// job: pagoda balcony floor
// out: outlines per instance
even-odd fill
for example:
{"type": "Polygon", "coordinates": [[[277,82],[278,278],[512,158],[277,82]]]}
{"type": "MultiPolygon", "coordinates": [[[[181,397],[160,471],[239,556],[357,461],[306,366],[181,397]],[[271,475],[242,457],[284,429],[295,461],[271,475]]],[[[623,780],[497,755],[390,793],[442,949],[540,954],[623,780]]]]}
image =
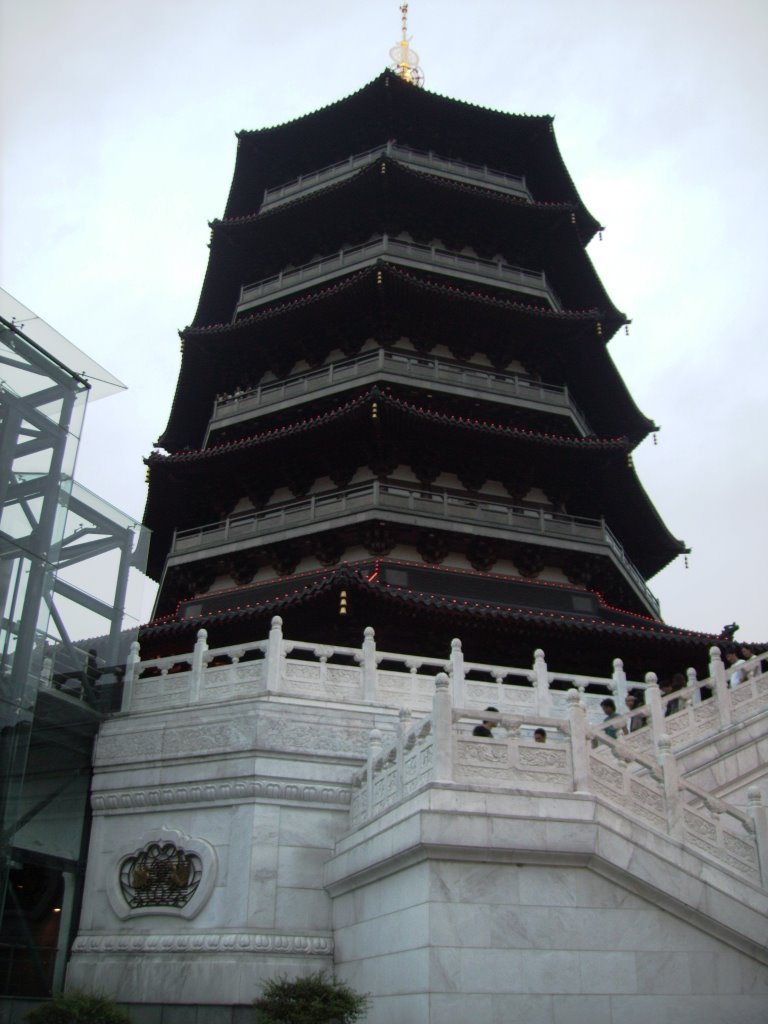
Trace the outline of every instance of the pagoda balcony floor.
{"type": "Polygon", "coordinates": [[[381,348],[301,374],[217,399],[205,443],[214,431],[246,421],[255,414],[272,412],[333,394],[350,386],[381,381],[426,386],[449,394],[496,399],[510,405],[570,417],[577,433],[584,437],[593,434],[586,419],[574,402],[567,387],[548,384],[514,373],[504,373],[416,354],[381,348]]]}
{"type": "Polygon", "coordinates": [[[450,250],[403,241],[384,234],[366,243],[341,250],[336,253],[244,286],[235,313],[234,319],[266,303],[282,299],[294,293],[377,263],[382,260],[406,267],[456,278],[467,283],[494,287],[545,302],[551,310],[562,311],[562,305],[543,272],[513,266],[500,261],[475,258],[450,250]]]}
{"type": "Polygon", "coordinates": [[[260,211],[272,210],[280,206],[351,177],[359,171],[382,158],[389,158],[417,169],[426,170],[429,174],[482,187],[532,202],[532,197],[524,177],[440,156],[434,153],[413,149],[391,142],[351,156],[347,159],[325,167],[265,191],[260,211]]]}
{"type": "Polygon", "coordinates": [[[573,516],[515,504],[499,498],[487,499],[469,497],[444,491],[429,491],[394,482],[373,480],[345,489],[320,493],[292,501],[234,515],[216,522],[175,532],[168,558],[168,566],[195,561],[202,555],[231,553],[256,543],[278,543],[316,532],[319,523],[341,529],[372,518],[385,518],[390,522],[454,533],[479,535],[508,540],[516,539],[554,549],[580,550],[607,556],[618,569],[651,615],[660,617],[658,601],[604,520],[573,516]]]}

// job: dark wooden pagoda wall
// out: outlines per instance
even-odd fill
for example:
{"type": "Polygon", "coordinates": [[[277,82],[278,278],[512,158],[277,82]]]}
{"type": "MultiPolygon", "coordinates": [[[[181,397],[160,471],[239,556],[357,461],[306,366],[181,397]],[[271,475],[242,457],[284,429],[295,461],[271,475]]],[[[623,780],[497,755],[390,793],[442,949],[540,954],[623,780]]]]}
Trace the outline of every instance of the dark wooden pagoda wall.
{"type": "MultiPolygon", "coordinates": [[[[654,426],[632,401],[606,350],[607,341],[626,320],[609,299],[584,249],[599,225],[584,207],[559,156],[548,119],[503,115],[431,96],[385,74],[352,98],[291,124],[257,133],[241,133],[234,178],[224,219],[212,225],[211,256],[195,321],[183,334],[182,365],[169,423],[149,464],[149,490],[145,520],[153,531],[149,570],[163,579],[157,614],[173,615],[178,602],[205,593],[222,576],[243,588],[268,572],[288,581],[309,559],[329,568],[342,566],[347,551],[363,549],[375,557],[414,547],[425,565],[437,566],[459,554],[478,575],[511,561],[521,578],[536,581],[546,566],[556,566],[576,585],[602,593],[608,604],[645,611],[623,572],[604,552],[536,544],[520,535],[492,536],[481,528],[443,529],[421,522],[395,523],[379,512],[342,527],[308,523],[305,531],[278,543],[255,538],[222,555],[202,550],[163,571],[174,530],[196,528],[225,518],[246,499],[259,510],[287,493],[299,497],[316,491],[324,479],[341,490],[362,470],[383,481],[393,481],[405,466],[426,490],[440,491],[441,474],[450,474],[456,494],[474,498],[501,485],[516,504],[537,488],[554,511],[606,521],[642,574],[648,578],[683,549],[658,516],[633,471],[630,452],[654,426]],[[496,400],[487,394],[448,395],[429,382],[350,386],[341,394],[260,410],[221,431],[208,423],[216,396],[355,354],[372,342],[387,348],[407,344],[418,352],[448,351],[458,365],[505,367],[519,362],[532,377],[569,389],[596,434],[583,439],[568,418],[496,400]],[[542,272],[562,302],[562,310],[499,287],[393,265],[386,260],[295,293],[265,301],[234,322],[241,287],[385,233],[542,272]],[[392,158],[377,160],[345,180],[271,209],[259,210],[264,190],[389,140],[526,177],[533,202],[414,170],[392,158]]],[[[306,598],[296,613],[312,632],[324,600],[306,598]]]]}

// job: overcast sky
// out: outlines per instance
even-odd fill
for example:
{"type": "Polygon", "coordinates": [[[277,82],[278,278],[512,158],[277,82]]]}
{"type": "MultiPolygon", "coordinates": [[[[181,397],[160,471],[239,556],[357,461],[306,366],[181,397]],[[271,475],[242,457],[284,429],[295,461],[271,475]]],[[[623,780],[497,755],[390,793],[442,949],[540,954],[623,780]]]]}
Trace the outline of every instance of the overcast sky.
{"type": "MultiPolygon", "coordinates": [[[[634,456],[641,479],[673,533],[694,549],[687,570],[682,558],[650,582],[668,623],[713,632],[735,619],[743,640],[768,641],[765,582],[768,577],[765,324],[768,218],[764,194],[768,156],[767,0],[539,0],[537,4],[499,0],[411,0],[408,27],[430,90],[508,112],[554,114],[558,144],[584,202],[607,229],[589,252],[614,302],[634,320],[629,335],[616,336],[609,349],[642,411],[663,426],[656,447],[649,437],[634,456]]],[[[401,32],[398,4],[391,0],[268,3],[258,0],[0,0],[0,111],[3,146],[0,203],[0,284],[128,385],[128,391],[90,406],[77,471],[81,482],[139,519],[146,499],[143,460],[166,424],[179,364],[179,331],[194,315],[207,259],[208,220],[222,215],[234,165],[237,130],[281,123],[354,92],[382,71],[401,32]]]]}

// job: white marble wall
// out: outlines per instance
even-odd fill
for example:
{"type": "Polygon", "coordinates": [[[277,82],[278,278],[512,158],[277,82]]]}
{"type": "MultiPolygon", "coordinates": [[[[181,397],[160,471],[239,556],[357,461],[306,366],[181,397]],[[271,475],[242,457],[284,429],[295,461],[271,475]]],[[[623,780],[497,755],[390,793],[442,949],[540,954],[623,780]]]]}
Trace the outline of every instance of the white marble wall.
{"type": "Polygon", "coordinates": [[[436,860],[424,862],[337,897],[334,907],[337,970],[355,987],[377,993],[367,1024],[457,1024],[523,1021],[532,1024],[645,1024],[652,1020],[682,1024],[763,1024],[768,1017],[768,967],[586,867],[535,864],[501,864],[436,860]]]}
{"type": "MultiPolygon", "coordinates": [[[[665,832],[650,829],[622,803],[563,788],[557,793],[518,772],[512,778],[472,779],[417,788],[408,798],[352,830],[349,812],[353,776],[363,767],[371,729],[381,730],[384,750],[390,747],[398,721],[397,708],[324,697],[250,694],[176,708],[149,707],[105,722],[97,743],[92,798],[94,818],[80,931],[68,974],[68,984],[102,988],[126,1003],[249,1004],[267,977],[333,966],[356,987],[376,994],[368,1024],[498,1024],[520,1020],[528,1024],[646,1024],[764,1024],[768,1017],[767,891],[665,832]],[[172,830],[199,844],[212,890],[185,916],[176,912],[126,913],[115,893],[119,863],[150,837],[172,830]]],[[[762,732],[751,722],[690,753],[687,767],[714,787],[761,775],[762,732]]]]}
{"type": "Polygon", "coordinates": [[[83,912],[67,978],[68,986],[99,987],[123,1002],[226,1004],[250,1004],[265,978],[281,973],[296,974],[332,965],[333,946],[330,896],[324,888],[323,870],[338,837],[347,827],[351,773],[361,765],[371,726],[392,730],[395,713],[351,709],[340,715],[336,709],[283,700],[159,712],[121,717],[104,724],[97,748],[92,799],[94,811],[83,912]],[[171,831],[181,834],[177,845],[190,849],[199,843],[205,879],[214,879],[209,896],[192,913],[156,908],[143,912],[129,911],[117,880],[121,860],[171,831]]]}

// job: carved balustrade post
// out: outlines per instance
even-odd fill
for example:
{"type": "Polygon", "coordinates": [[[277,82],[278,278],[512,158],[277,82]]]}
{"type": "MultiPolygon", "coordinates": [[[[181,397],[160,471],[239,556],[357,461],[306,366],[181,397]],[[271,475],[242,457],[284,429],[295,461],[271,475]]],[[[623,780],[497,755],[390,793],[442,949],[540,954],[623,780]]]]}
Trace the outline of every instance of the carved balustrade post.
{"type": "Polygon", "coordinates": [[[659,736],[658,744],[659,760],[663,774],[663,781],[668,833],[675,838],[682,839],[684,830],[683,823],[683,813],[679,782],[679,771],[677,762],[672,750],[672,744],[669,736],[664,733],[659,736]]]}
{"type": "Polygon", "coordinates": [[[376,655],[375,632],[371,626],[365,628],[362,649],[362,667],[363,700],[373,702],[377,702],[379,698],[378,691],[377,666],[376,655]]]}
{"type": "Polygon", "coordinates": [[[646,685],[645,692],[645,702],[650,711],[650,724],[655,756],[659,759],[659,745],[660,739],[664,733],[664,708],[661,702],[661,695],[658,685],[658,679],[656,673],[648,672],[645,676],[646,685]]]}
{"type": "Polygon", "coordinates": [[[730,725],[732,721],[732,713],[729,688],[725,670],[722,660],[721,652],[718,647],[714,646],[710,648],[710,673],[718,709],[720,727],[724,728],[730,725]]]}
{"type": "MultiPolygon", "coordinates": [[[[690,689],[696,687],[698,682],[696,669],[690,666],[686,671],[686,687],[690,689]]],[[[701,690],[697,688],[693,690],[691,702],[694,706],[701,703],[701,690]]]]}
{"type": "Polygon", "coordinates": [[[759,788],[753,786],[748,789],[747,813],[754,823],[754,831],[758,854],[762,886],[768,886],[768,811],[763,802],[762,794],[759,788]]]}
{"type": "Polygon", "coordinates": [[[590,752],[586,735],[587,726],[585,710],[581,702],[581,695],[577,689],[570,689],[567,695],[568,714],[570,727],[571,755],[574,791],[585,793],[590,791],[590,775],[589,762],[590,752]]]}
{"type": "Polygon", "coordinates": [[[375,763],[380,757],[382,753],[382,732],[374,727],[369,734],[369,749],[366,770],[367,796],[367,815],[369,819],[373,813],[374,793],[374,767],[375,763]]]}
{"type": "Polygon", "coordinates": [[[133,641],[130,646],[129,652],[126,660],[126,664],[121,703],[121,711],[126,712],[131,711],[135,683],[137,678],[137,666],[140,660],[140,646],[138,641],[133,641]]]}
{"type": "Polygon", "coordinates": [[[412,723],[411,712],[409,708],[400,708],[398,719],[397,742],[396,784],[397,800],[401,799],[403,794],[404,765],[405,753],[405,738],[412,723]]]}
{"type": "Polygon", "coordinates": [[[535,690],[537,714],[547,716],[551,709],[551,700],[549,686],[549,675],[543,649],[535,649],[534,654],[534,662],[531,675],[535,690]]]}
{"type": "Polygon", "coordinates": [[[452,690],[452,700],[453,706],[460,707],[465,707],[465,670],[462,643],[460,639],[454,638],[451,642],[451,653],[450,658],[452,690]]]}
{"type": "Polygon", "coordinates": [[[622,659],[617,658],[613,660],[613,671],[612,676],[613,684],[612,688],[617,709],[622,709],[626,707],[627,685],[627,679],[622,659]]]}
{"type": "Polygon", "coordinates": [[[282,618],[278,616],[274,616],[271,621],[270,631],[268,641],[266,663],[266,690],[272,692],[279,692],[282,677],[283,643],[282,618]]]}
{"type": "Polygon", "coordinates": [[[203,673],[207,663],[206,655],[208,651],[207,636],[207,631],[204,629],[200,629],[197,634],[196,642],[193,650],[191,682],[189,699],[191,703],[195,703],[199,701],[200,693],[202,685],[203,673]]]}
{"type": "Polygon", "coordinates": [[[436,677],[435,683],[436,687],[433,702],[432,724],[433,728],[434,760],[434,780],[439,781],[453,781],[453,733],[452,710],[450,687],[450,680],[446,673],[439,673],[436,677]]]}

